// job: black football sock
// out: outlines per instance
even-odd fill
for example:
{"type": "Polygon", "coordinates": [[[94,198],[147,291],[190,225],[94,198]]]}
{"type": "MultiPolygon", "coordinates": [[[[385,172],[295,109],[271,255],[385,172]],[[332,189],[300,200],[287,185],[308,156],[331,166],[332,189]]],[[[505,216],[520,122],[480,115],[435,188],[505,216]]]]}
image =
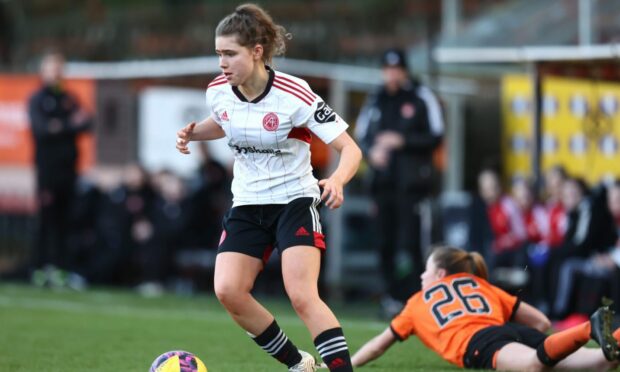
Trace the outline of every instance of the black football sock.
{"type": "Polygon", "coordinates": [[[353,372],[350,355],[346,341],[341,327],[338,328],[328,329],[317,336],[314,341],[317,350],[330,371],[345,372],[353,372]]]}
{"type": "Polygon", "coordinates": [[[250,335],[257,344],[270,355],[290,368],[300,362],[302,358],[296,346],[292,343],[274,320],[272,324],[267,327],[267,329],[257,336],[250,335]]]}

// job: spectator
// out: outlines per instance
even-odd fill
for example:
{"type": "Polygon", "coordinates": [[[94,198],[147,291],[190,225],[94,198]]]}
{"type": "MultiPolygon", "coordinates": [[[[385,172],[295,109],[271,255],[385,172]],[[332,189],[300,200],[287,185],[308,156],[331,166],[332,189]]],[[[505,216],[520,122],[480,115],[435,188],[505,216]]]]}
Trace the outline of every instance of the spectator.
{"type": "MultiPolygon", "coordinates": [[[[79,133],[90,130],[91,116],[81,108],[76,98],[65,89],[62,81],[64,65],[64,58],[60,53],[52,52],[43,56],[40,71],[43,86],[31,96],[28,106],[32,132],[34,139],[38,210],[38,221],[33,258],[33,269],[39,269],[46,266],[45,272],[54,278],[59,279],[55,268],[70,270],[67,251],[70,216],[74,198],[77,173],[76,165],[78,157],[76,140],[79,133]]],[[[38,283],[43,284],[48,278],[40,271],[36,271],[32,278],[38,283]]]]}
{"type": "Polygon", "coordinates": [[[557,251],[562,260],[572,257],[587,257],[593,252],[610,246],[615,240],[607,233],[603,233],[607,227],[610,216],[605,204],[605,193],[603,187],[598,187],[591,192],[583,180],[578,178],[569,178],[564,182],[562,201],[568,217],[567,229],[562,244],[557,251]]]}
{"type": "Polygon", "coordinates": [[[572,308],[571,303],[572,295],[575,291],[577,283],[581,282],[586,287],[589,294],[599,295],[598,291],[606,289],[596,284],[611,282],[620,264],[620,248],[618,234],[620,227],[620,183],[614,183],[607,191],[607,210],[603,211],[593,208],[581,212],[581,226],[578,226],[572,240],[574,247],[583,246],[571,256],[567,256],[565,260],[560,263],[557,293],[554,304],[554,313],[558,316],[566,315],[573,309],[578,312],[555,325],[559,328],[566,328],[584,318],[584,314],[592,307],[587,298],[580,298],[580,305],[572,308]],[[587,257],[582,256],[587,253],[587,257]]]}
{"type": "Polygon", "coordinates": [[[181,178],[169,171],[163,170],[156,175],[157,182],[155,184],[157,191],[152,211],[156,249],[152,250],[148,256],[151,275],[147,280],[161,285],[169,276],[173,267],[175,253],[189,245],[188,235],[189,207],[190,200],[186,196],[186,188],[181,178]]]}
{"type": "Polygon", "coordinates": [[[444,127],[440,105],[431,90],[409,75],[407,62],[403,51],[391,49],[382,56],[383,85],[378,91],[370,96],[357,121],[356,135],[371,169],[370,192],[376,206],[380,248],[381,272],[386,286],[382,303],[388,315],[392,315],[402,307],[402,302],[419,289],[419,282],[411,278],[418,278],[424,268],[424,264],[420,236],[420,224],[417,212],[418,203],[431,194],[434,178],[433,153],[442,140],[444,127]],[[404,251],[410,254],[413,270],[409,278],[398,280],[395,259],[398,251],[404,251]]]}
{"type": "Polygon", "coordinates": [[[558,165],[550,168],[545,174],[545,186],[547,195],[546,204],[548,219],[548,225],[549,229],[546,239],[547,246],[551,249],[559,247],[561,245],[567,226],[566,214],[562,202],[562,192],[563,184],[567,177],[566,171],[563,167],[558,165]]]}
{"type": "Polygon", "coordinates": [[[73,218],[72,239],[76,271],[90,283],[111,285],[117,277],[117,272],[124,258],[118,209],[111,199],[104,184],[96,173],[92,173],[90,177],[83,177],[78,182],[76,201],[73,218]]]}
{"type": "Polygon", "coordinates": [[[551,262],[559,255],[557,249],[562,245],[567,228],[568,220],[566,211],[562,201],[562,190],[567,177],[565,169],[561,165],[556,165],[547,170],[544,176],[546,202],[545,205],[547,220],[540,225],[546,225],[546,231],[543,241],[528,248],[528,257],[531,271],[530,290],[536,305],[540,310],[549,315],[552,305],[555,289],[556,275],[553,274],[553,266],[551,262]]]}
{"type": "MultiPolygon", "coordinates": [[[[525,253],[523,248],[527,235],[526,229],[523,223],[516,204],[512,198],[503,194],[498,173],[492,169],[488,168],[481,171],[478,177],[479,198],[476,198],[472,206],[470,221],[470,249],[482,253],[486,258],[492,278],[496,275],[495,270],[499,267],[508,268],[525,267],[525,253]]],[[[515,278],[510,281],[523,282],[521,278],[515,278]]]]}
{"type": "Polygon", "coordinates": [[[145,170],[138,164],[129,164],[124,168],[123,184],[112,192],[110,197],[116,209],[116,223],[121,241],[124,259],[121,261],[125,264],[121,267],[121,280],[127,283],[135,285],[147,282],[146,292],[160,293],[163,289],[159,283],[155,283],[159,266],[153,265],[153,257],[158,255],[157,251],[159,247],[155,238],[155,230],[152,217],[155,197],[155,193],[150,183],[149,176],[145,170]]]}
{"type": "MultiPolygon", "coordinates": [[[[527,263],[529,263],[528,288],[526,295],[531,296],[531,300],[541,312],[547,313],[549,307],[546,301],[545,280],[548,248],[545,242],[549,230],[547,210],[535,200],[533,186],[528,180],[520,179],[513,182],[512,193],[513,197],[518,210],[518,223],[522,226],[521,229],[525,231],[525,238],[522,249],[527,256],[527,263]]],[[[518,268],[522,270],[526,268],[518,268]]]]}
{"type": "MultiPolygon", "coordinates": [[[[553,306],[552,310],[552,314],[555,319],[566,314],[558,314],[554,312],[555,301],[559,283],[560,269],[565,260],[570,257],[583,255],[587,257],[587,251],[589,247],[584,245],[585,240],[588,229],[591,224],[592,211],[590,199],[588,198],[589,190],[587,186],[583,180],[569,177],[562,182],[561,199],[562,207],[566,214],[566,230],[560,246],[555,249],[549,251],[548,263],[549,299],[549,303],[553,306]]],[[[569,321],[567,325],[583,321],[583,317],[580,317],[573,322],[569,321]]]]}
{"type": "Polygon", "coordinates": [[[526,245],[535,244],[543,242],[548,233],[548,218],[545,208],[538,204],[534,197],[533,186],[527,180],[521,179],[513,182],[512,194],[520,216],[520,222],[523,226],[521,229],[525,231],[526,245]]]}

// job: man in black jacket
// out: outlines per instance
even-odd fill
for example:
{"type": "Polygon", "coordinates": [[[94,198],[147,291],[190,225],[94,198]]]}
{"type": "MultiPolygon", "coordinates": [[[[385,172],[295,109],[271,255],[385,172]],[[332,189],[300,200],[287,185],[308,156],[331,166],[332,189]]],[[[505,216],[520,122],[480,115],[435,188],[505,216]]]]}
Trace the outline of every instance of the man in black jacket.
{"type": "Polygon", "coordinates": [[[61,81],[64,67],[64,57],[58,53],[53,52],[45,55],[42,59],[40,71],[43,85],[29,100],[28,107],[35,148],[35,159],[37,186],[37,198],[39,209],[37,232],[33,257],[33,265],[35,269],[47,265],[52,265],[57,268],[68,269],[67,240],[71,222],[72,205],[77,174],[76,166],[78,155],[76,139],[79,133],[89,129],[91,116],[81,109],[77,100],[64,89],[61,81]]]}
{"type": "Polygon", "coordinates": [[[434,179],[433,152],[441,142],[444,128],[440,106],[433,92],[409,76],[407,63],[403,52],[399,50],[388,50],[382,57],[383,76],[384,84],[378,91],[370,96],[357,121],[356,135],[371,169],[370,190],[377,207],[381,258],[381,269],[386,288],[384,307],[394,298],[403,301],[419,286],[419,275],[425,270],[420,241],[420,225],[417,213],[417,204],[431,193],[434,179]],[[397,281],[395,260],[397,252],[402,250],[411,254],[413,280],[397,281]]]}

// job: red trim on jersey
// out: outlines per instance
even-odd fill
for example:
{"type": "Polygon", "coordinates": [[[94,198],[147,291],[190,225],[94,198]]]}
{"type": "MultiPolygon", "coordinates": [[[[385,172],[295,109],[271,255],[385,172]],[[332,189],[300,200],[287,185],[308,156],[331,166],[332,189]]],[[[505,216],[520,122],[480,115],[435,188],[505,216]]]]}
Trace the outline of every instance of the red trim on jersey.
{"type": "Polygon", "coordinates": [[[326,249],[326,245],[324,239],[324,235],[315,231],[314,232],[314,246],[318,248],[324,250],[326,249]]]}
{"type": "Polygon", "coordinates": [[[289,133],[288,137],[286,138],[292,139],[296,139],[307,143],[310,144],[312,140],[312,135],[310,130],[306,128],[293,128],[289,133]]]}
{"type": "Polygon", "coordinates": [[[208,87],[219,85],[227,81],[225,75],[221,74],[212,80],[208,85],[208,87]]]}
{"type": "Polygon", "coordinates": [[[312,102],[308,100],[308,99],[293,91],[288,89],[283,86],[279,85],[279,83],[275,81],[274,80],[273,86],[281,90],[291,94],[295,96],[301,100],[305,103],[310,106],[312,105],[312,102]]]}
{"type": "Polygon", "coordinates": [[[315,99],[317,97],[310,91],[309,91],[304,87],[298,83],[290,79],[283,76],[277,75],[276,74],[276,79],[280,79],[288,82],[291,83],[300,89],[308,94],[313,98],[311,99],[315,99]]]}
{"type": "Polygon", "coordinates": [[[266,265],[273,251],[273,245],[268,245],[263,254],[263,259],[262,257],[263,264],[265,264],[266,265]]]}
{"type": "Polygon", "coordinates": [[[228,82],[225,80],[223,81],[214,82],[208,85],[208,89],[209,88],[220,85],[225,84],[228,82]]]}
{"type": "Polygon", "coordinates": [[[297,92],[312,101],[316,98],[313,94],[308,93],[302,89],[299,85],[296,85],[290,84],[278,77],[276,77],[275,80],[276,81],[280,84],[297,92]]]}

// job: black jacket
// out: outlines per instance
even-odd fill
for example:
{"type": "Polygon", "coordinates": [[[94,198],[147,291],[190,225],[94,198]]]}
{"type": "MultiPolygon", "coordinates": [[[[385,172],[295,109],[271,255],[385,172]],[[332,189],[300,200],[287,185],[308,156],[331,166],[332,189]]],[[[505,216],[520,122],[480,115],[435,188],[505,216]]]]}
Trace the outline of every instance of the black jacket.
{"type": "Polygon", "coordinates": [[[444,126],[440,106],[433,93],[426,87],[412,80],[410,84],[402,88],[395,94],[391,95],[383,88],[371,95],[361,112],[357,122],[356,135],[363,153],[366,157],[375,141],[376,136],[381,132],[387,130],[395,131],[403,135],[405,139],[404,147],[391,153],[389,164],[385,170],[372,169],[370,184],[373,193],[391,190],[409,192],[429,192],[433,183],[433,152],[440,144],[443,134],[444,126]]]}
{"type": "Polygon", "coordinates": [[[90,122],[78,123],[72,122],[72,116],[80,109],[77,100],[60,87],[44,86],[31,96],[28,106],[32,132],[35,144],[35,162],[37,169],[39,186],[59,186],[74,181],[76,173],[77,149],[76,138],[79,133],[89,128],[90,122]],[[50,129],[59,123],[61,125],[59,130],[50,129]]]}
{"type": "Polygon", "coordinates": [[[599,185],[592,190],[591,194],[586,197],[574,210],[567,212],[568,224],[563,243],[560,247],[560,254],[564,257],[580,257],[585,258],[595,253],[606,252],[610,246],[614,245],[618,237],[617,237],[613,219],[606,204],[606,189],[604,185],[599,185]]]}

